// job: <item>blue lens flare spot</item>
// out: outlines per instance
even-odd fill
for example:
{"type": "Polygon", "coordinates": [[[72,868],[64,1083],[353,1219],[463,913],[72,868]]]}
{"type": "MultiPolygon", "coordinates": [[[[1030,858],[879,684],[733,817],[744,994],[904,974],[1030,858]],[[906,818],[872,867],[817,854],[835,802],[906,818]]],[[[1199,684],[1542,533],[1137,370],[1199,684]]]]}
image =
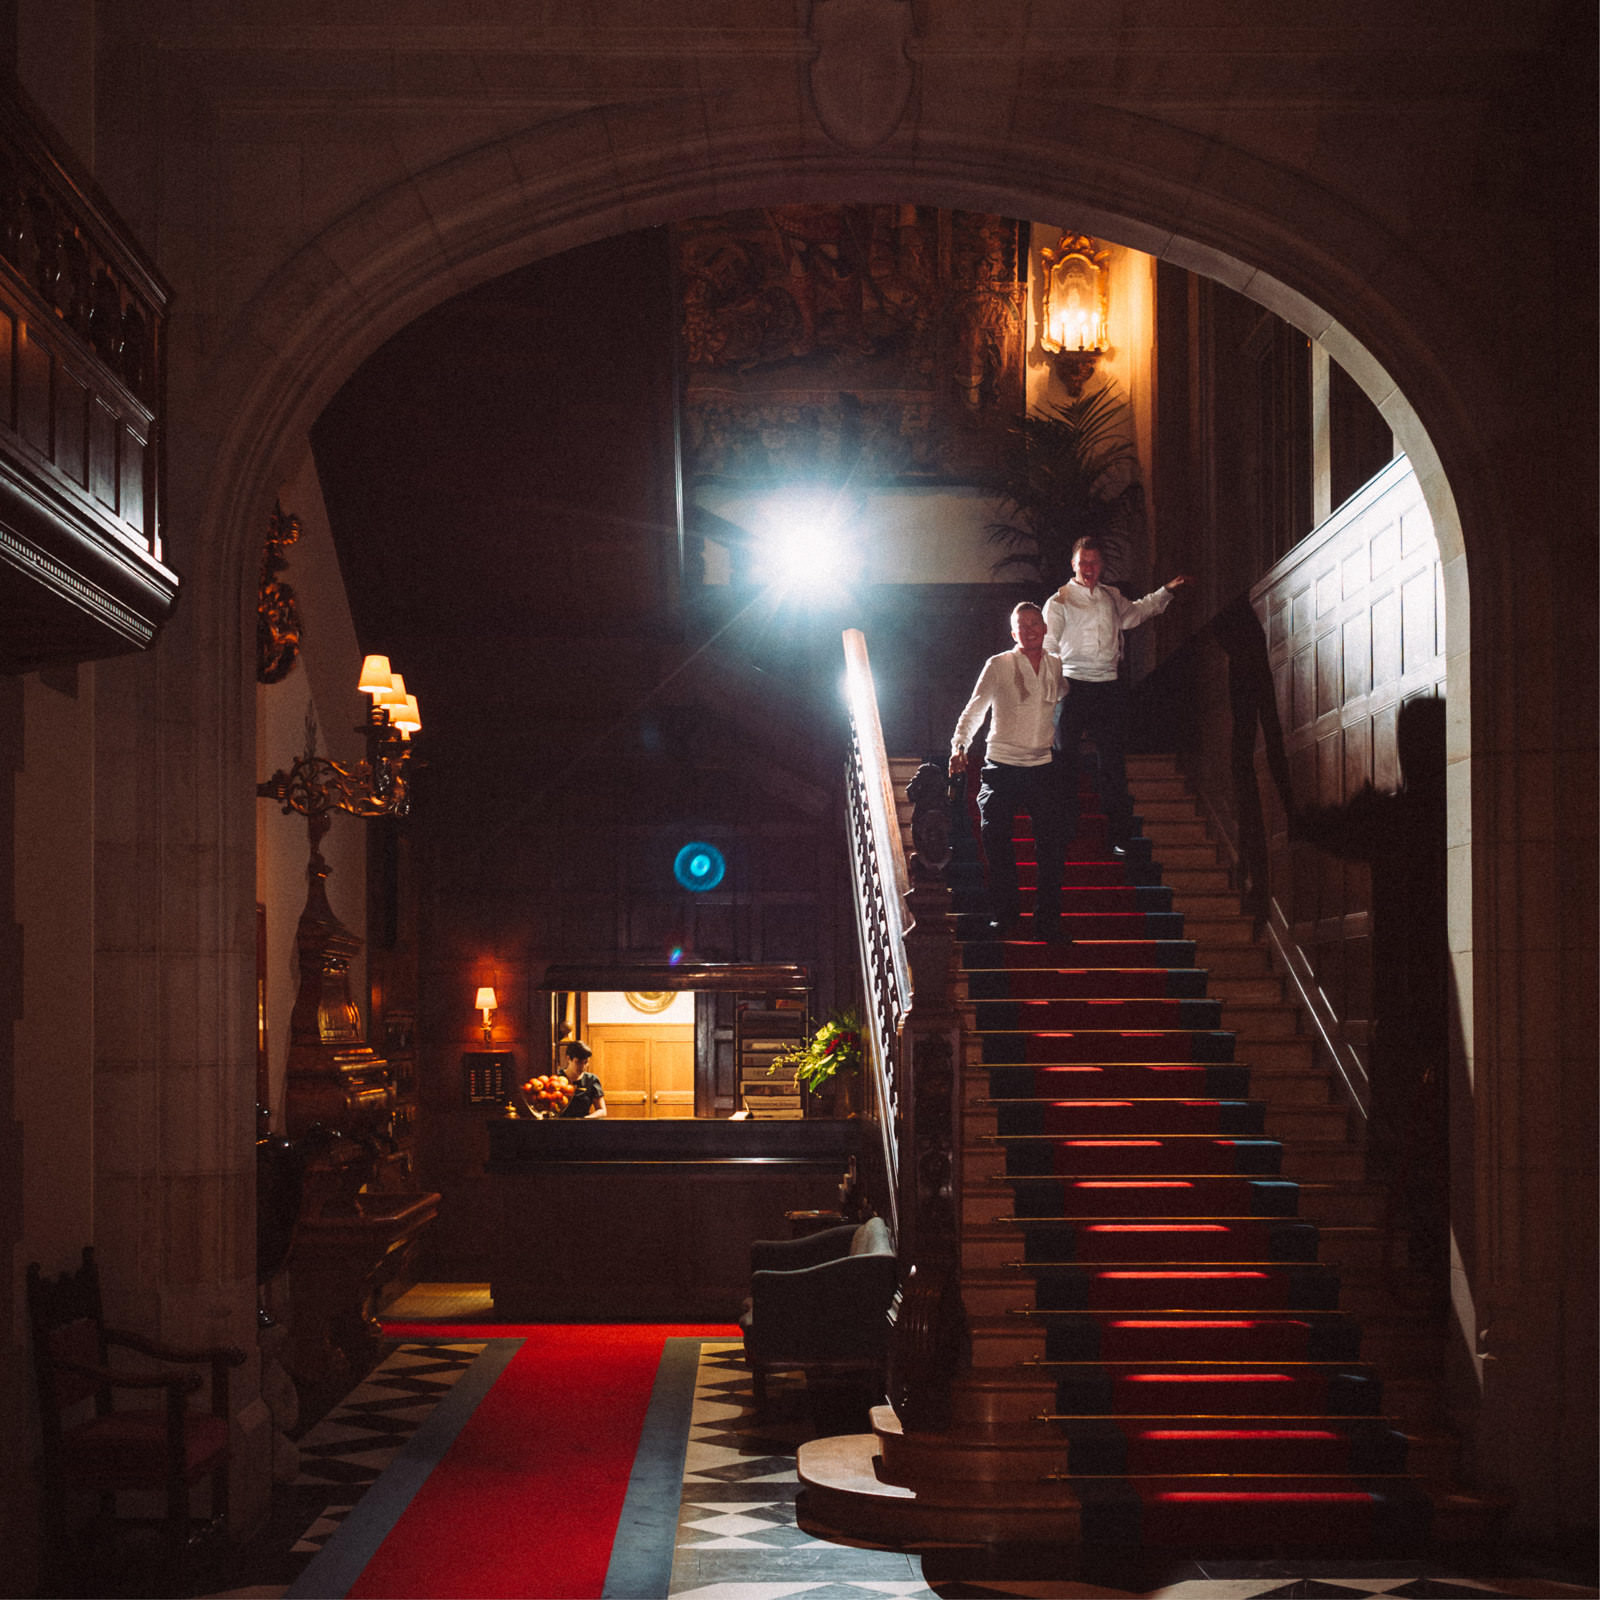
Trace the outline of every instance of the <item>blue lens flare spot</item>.
{"type": "Polygon", "coordinates": [[[679,850],[674,862],[674,876],[683,887],[693,892],[704,892],[715,888],[723,879],[727,865],[720,851],[714,846],[699,842],[691,842],[679,850]]]}
{"type": "Polygon", "coordinates": [[[683,951],[681,947],[674,947],[669,956],[669,964],[674,966],[680,963],[683,957],[683,951]]]}

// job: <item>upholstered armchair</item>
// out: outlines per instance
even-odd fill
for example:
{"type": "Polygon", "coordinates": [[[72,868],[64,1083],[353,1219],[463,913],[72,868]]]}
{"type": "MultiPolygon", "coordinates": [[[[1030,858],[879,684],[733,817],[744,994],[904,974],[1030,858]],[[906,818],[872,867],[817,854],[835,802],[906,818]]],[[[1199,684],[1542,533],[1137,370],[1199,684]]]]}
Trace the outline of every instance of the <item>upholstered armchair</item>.
{"type": "Polygon", "coordinates": [[[802,1369],[806,1374],[883,1373],[887,1350],[888,1314],[897,1285],[897,1264],[892,1237],[884,1220],[875,1216],[858,1226],[835,1227],[799,1239],[753,1242],[750,1302],[740,1321],[756,1405],[765,1405],[767,1374],[802,1369]]]}

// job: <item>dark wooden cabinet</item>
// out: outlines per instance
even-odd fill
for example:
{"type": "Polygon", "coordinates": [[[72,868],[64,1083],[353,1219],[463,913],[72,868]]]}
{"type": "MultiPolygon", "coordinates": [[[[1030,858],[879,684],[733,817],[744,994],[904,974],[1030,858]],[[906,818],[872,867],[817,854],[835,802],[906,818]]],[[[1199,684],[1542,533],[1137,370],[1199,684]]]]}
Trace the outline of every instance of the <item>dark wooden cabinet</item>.
{"type": "Polygon", "coordinates": [[[749,1287],[750,1245],[755,1240],[789,1237],[788,1212],[836,1204],[840,1179],[863,1136],[859,1122],[687,1120],[624,1122],[606,1120],[537,1121],[503,1118],[489,1122],[489,1181],[494,1192],[492,1287],[496,1316],[509,1320],[605,1321],[630,1319],[734,1321],[749,1287]]]}

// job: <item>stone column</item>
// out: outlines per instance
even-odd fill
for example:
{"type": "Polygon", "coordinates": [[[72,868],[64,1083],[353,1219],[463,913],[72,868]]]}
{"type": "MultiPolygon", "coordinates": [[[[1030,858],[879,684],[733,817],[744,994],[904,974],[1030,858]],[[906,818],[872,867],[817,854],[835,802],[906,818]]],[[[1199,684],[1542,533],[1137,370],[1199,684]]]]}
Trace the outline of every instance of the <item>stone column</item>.
{"type": "MultiPolygon", "coordinates": [[[[95,1123],[96,1239],[111,1317],[176,1344],[256,1347],[253,990],[253,794],[249,766],[253,673],[239,595],[215,597],[201,571],[155,649],[98,668],[96,779],[95,1123]]],[[[232,1519],[236,1530],[250,1528],[265,1514],[270,1482],[271,1418],[259,1395],[259,1369],[254,1362],[235,1378],[232,1519]]]]}

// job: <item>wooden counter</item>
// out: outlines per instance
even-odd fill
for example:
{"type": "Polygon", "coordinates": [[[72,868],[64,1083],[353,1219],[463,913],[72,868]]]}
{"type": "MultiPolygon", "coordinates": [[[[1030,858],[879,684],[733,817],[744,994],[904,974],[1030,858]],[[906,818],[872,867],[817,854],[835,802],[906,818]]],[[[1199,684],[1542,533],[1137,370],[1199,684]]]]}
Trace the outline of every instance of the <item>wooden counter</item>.
{"type": "Polygon", "coordinates": [[[490,1178],[498,1221],[492,1256],[492,1293],[497,1317],[513,1321],[735,1320],[749,1287],[749,1246],[754,1239],[787,1238],[786,1211],[833,1205],[849,1157],[859,1152],[865,1125],[856,1121],[738,1121],[705,1119],[536,1121],[501,1118],[490,1121],[490,1178]]]}

